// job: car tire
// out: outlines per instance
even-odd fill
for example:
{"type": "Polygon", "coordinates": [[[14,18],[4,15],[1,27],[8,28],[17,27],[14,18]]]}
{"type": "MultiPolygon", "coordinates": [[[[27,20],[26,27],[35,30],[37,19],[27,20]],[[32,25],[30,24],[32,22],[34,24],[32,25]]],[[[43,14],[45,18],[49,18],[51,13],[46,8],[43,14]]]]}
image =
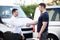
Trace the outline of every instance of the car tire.
{"type": "Polygon", "coordinates": [[[55,35],[50,34],[49,36],[48,34],[48,40],[59,40],[57,36],[55,35]]]}
{"type": "Polygon", "coordinates": [[[3,32],[0,31],[0,40],[3,40],[4,36],[3,37],[3,32]]]}

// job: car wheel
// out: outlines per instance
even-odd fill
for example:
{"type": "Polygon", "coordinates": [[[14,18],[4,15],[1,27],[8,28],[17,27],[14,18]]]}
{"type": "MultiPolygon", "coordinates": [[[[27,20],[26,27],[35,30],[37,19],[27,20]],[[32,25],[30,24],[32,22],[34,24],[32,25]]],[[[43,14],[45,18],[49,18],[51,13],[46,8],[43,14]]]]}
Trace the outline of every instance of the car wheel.
{"type": "Polygon", "coordinates": [[[58,36],[52,35],[48,35],[48,40],[60,40],[56,37],[58,36]]]}
{"type": "Polygon", "coordinates": [[[0,31],[0,40],[3,40],[3,32],[0,31]]]}

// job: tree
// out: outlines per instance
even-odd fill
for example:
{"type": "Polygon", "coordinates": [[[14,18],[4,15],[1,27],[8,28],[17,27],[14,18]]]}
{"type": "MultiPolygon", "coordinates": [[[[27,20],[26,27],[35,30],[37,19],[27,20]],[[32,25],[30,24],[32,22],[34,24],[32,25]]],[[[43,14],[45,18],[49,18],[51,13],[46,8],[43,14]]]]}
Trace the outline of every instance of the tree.
{"type": "Polygon", "coordinates": [[[32,15],[32,19],[34,17],[34,13],[36,8],[38,5],[30,5],[26,6],[21,6],[21,7],[28,17],[30,16],[31,13],[32,15]]]}

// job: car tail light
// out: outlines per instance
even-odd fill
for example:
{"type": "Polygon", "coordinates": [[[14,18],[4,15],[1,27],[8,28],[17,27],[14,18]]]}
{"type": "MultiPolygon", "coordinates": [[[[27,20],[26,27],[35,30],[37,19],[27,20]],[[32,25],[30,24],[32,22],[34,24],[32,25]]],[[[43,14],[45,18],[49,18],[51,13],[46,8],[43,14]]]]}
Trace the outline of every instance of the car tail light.
{"type": "Polygon", "coordinates": [[[33,31],[34,33],[35,31],[35,25],[32,25],[33,31]]]}

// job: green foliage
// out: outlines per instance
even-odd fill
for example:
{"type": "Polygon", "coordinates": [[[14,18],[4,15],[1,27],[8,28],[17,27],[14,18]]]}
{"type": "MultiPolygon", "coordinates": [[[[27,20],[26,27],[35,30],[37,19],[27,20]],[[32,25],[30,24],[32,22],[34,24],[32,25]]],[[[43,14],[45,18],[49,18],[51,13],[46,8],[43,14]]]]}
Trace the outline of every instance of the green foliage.
{"type": "Polygon", "coordinates": [[[32,12],[32,17],[34,17],[34,13],[37,6],[38,5],[30,5],[26,6],[21,6],[21,7],[28,17],[29,17],[32,12]]]}
{"type": "Polygon", "coordinates": [[[60,0],[54,0],[50,3],[47,3],[48,6],[59,5],[60,5],[60,0]]]}
{"type": "MultiPolygon", "coordinates": [[[[24,6],[26,5],[21,6],[21,7],[28,17],[31,16],[30,14],[32,13],[32,19],[34,17],[34,13],[36,8],[38,5],[39,4],[31,4],[33,5],[24,6]]],[[[53,0],[53,2],[47,4],[47,6],[59,5],[60,5],[60,0],[53,0]]]]}

